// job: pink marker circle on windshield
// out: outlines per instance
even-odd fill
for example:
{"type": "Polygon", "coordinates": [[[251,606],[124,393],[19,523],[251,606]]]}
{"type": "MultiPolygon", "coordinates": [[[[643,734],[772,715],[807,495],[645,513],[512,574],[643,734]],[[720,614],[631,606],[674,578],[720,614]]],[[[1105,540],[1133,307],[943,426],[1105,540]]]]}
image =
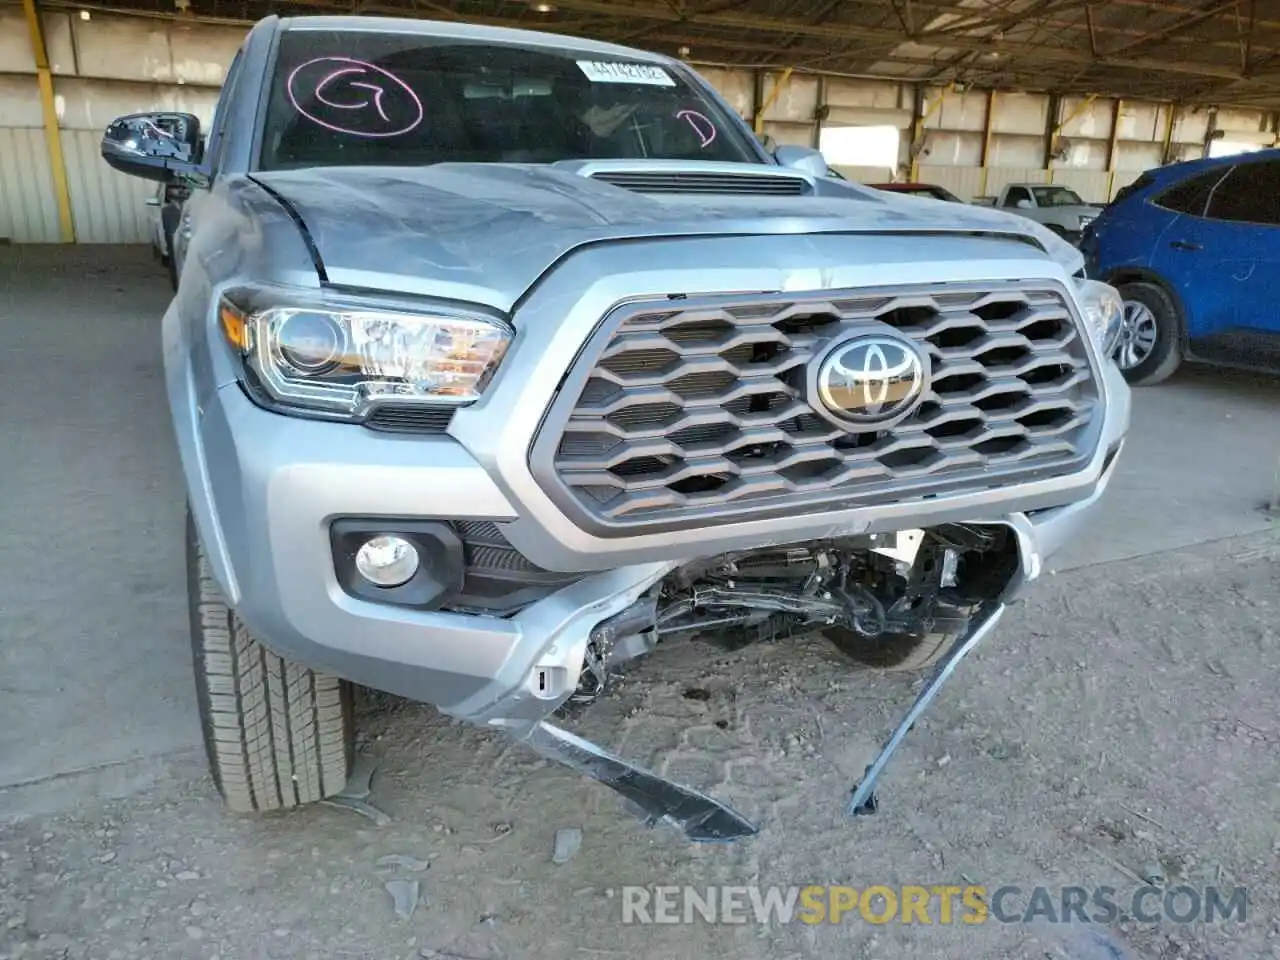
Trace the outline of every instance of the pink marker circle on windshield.
{"type": "Polygon", "coordinates": [[[689,124],[700,139],[700,145],[704,149],[716,139],[717,129],[710,119],[698,111],[687,109],[683,109],[676,114],[677,119],[683,120],[689,124]]]}
{"type": "Polygon", "coordinates": [[[340,56],[318,57],[300,64],[289,74],[286,89],[290,103],[300,115],[326,129],[351,136],[377,138],[401,136],[415,129],[423,121],[424,109],[420,98],[406,82],[389,71],[368,62],[340,56]]]}

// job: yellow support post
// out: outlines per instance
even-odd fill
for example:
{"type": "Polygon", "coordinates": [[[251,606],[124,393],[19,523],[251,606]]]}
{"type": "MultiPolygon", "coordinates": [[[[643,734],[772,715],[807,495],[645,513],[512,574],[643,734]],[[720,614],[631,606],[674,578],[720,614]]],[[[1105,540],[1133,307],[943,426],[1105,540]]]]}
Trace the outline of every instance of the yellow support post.
{"type": "Polygon", "coordinates": [[[983,138],[980,162],[981,174],[981,182],[979,196],[987,196],[987,190],[989,163],[993,133],[993,127],[997,93],[994,88],[988,91],[987,105],[984,120],[983,138]]]}
{"type": "Polygon", "coordinates": [[[1090,95],[1079,104],[1074,110],[1069,113],[1067,117],[1057,124],[1053,132],[1054,136],[1059,135],[1063,129],[1075,119],[1081,115],[1098,99],[1099,95],[1095,93],[1090,95]]]}
{"type": "Polygon", "coordinates": [[[75,234],[66,169],[56,109],[52,75],[40,16],[35,0],[22,0],[27,21],[31,46],[36,64],[38,85],[40,94],[46,141],[59,216],[60,240],[64,243],[75,243],[75,234]]]}
{"type": "Polygon", "coordinates": [[[754,123],[754,131],[758,134],[763,133],[766,112],[771,108],[778,98],[783,88],[788,84],[794,68],[787,67],[763,103],[756,112],[754,123]]]}
{"type": "Polygon", "coordinates": [[[918,154],[923,144],[926,123],[942,106],[947,94],[954,91],[955,85],[954,81],[947,86],[933,103],[926,109],[922,109],[924,96],[923,87],[917,85],[913,111],[916,116],[912,128],[910,178],[912,182],[917,182],[919,174],[919,165],[918,154]]]}
{"type": "Polygon", "coordinates": [[[1108,202],[1113,198],[1120,136],[1120,123],[1123,111],[1123,98],[1116,98],[1113,105],[1112,126],[1108,147],[1107,162],[1108,180],[1106,198],[1108,202]]]}
{"type": "Polygon", "coordinates": [[[1177,103],[1170,103],[1168,109],[1162,140],[1162,150],[1161,165],[1170,164],[1171,158],[1172,141],[1179,109],[1177,103]]]}

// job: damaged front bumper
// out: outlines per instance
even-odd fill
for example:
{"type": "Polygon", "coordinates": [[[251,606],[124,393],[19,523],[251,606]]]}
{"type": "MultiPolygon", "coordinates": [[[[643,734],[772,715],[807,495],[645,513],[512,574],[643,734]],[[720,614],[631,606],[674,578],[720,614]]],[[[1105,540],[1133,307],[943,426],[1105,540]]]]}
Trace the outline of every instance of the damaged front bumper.
{"type": "MultiPolygon", "coordinates": [[[[559,662],[545,661],[535,668],[526,685],[470,719],[505,727],[508,733],[542,755],[555,760],[611,788],[636,808],[647,823],[665,822],[681,828],[689,840],[700,842],[727,842],[756,834],[758,827],[716,799],[637,766],[542,719],[529,720],[545,684],[541,678],[550,670],[580,673],[592,628],[583,633],[581,625],[571,643],[555,643],[547,652],[564,654],[559,662]]],[[[1110,468],[1095,494],[1084,502],[1031,515],[1014,514],[992,525],[1005,526],[1012,532],[1018,561],[996,593],[973,613],[966,629],[956,635],[928,679],[851,792],[845,811],[852,817],[876,813],[878,806],[876,788],[891,758],[962,661],[997,627],[1010,601],[1041,575],[1049,553],[1065,542],[1102,493],[1110,476],[1110,468]]],[[[650,571],[623,596],[638,596],[668,571],[650,571]]],[[[616,614],[626,617],[625,606],[616,614]]]]}
{"type": "MultiPolygon", "coordinates": [[[[449,438],[400,441],[335,424],[284,419],[255,407],[233,384],[200,414],[194,406],[187,454],[193,513],[223,591],[251,630],[283,656],[363,685],[434,705],[452,718],[497,729],[614,788],[652,819],[676,822],[695,840],[727,840],[754,832],[753,826],[709,797],[662,779],[556,727],[547,720],[579,690],[593,636],[600,625],[633,609],[659,583],[695,557],[628,564],[583,576],[508,616],[389,605],[354,596],[338,581],[329,534],[334,522],[344,517],[417,518],[424,521],[500,520],[513,516],[509,498],[465,447],[449,438]]],[[[852,535],[891,541],[903,532],[950,522],[1012,530],[1017,563],[959,640],[853,796],[856,813],[873,810],[873,789],[892,751],[956,665],[992,628],[1005,604],[1041,575],[1050,556],[1074,537],[1110,481],[1128,422],[1127,393],[1118,385],[1083,493],[1064,505],[1043,506],[1038,494],[1022,497],[1019,489],[961,504],[946,498],[849,515],[848,524],[818,529],[812,518],[795,518],[792,538],[768,537],[769,542],[796,542],[852,535]]],[[[748,534],[722,530],[721,538],[748,534]]]]}

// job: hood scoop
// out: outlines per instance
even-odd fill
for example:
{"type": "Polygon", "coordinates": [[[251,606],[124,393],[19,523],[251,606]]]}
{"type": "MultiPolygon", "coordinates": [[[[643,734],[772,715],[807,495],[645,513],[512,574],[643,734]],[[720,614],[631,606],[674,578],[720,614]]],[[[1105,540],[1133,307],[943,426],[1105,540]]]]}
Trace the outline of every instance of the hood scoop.
{"type": "Polygon", "coordinates": [[[815,192],[812,180],[789,169],[762,164],[719,162],[648,161],[575,161],[555,165],[589,178],[640,194],[682,194],[760,196],[808,196],[815,192]]]}
{"type": "Polygon", "coordinates": [[[593,174],[591,178],[639,193],[652,194],[695,194],[777,196],[802,196],[810,192],[808,183],[800,177],[777,177],[719,173],[707,174],[683,173],[602,172],[593,174]]]}

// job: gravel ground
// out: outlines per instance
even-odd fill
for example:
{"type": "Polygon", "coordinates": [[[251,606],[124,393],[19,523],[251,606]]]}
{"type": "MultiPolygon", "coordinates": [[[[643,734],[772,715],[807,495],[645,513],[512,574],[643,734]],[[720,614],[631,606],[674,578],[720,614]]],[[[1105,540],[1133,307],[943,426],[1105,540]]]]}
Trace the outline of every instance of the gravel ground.
{"type": "Polygon", "coordinates": [[[853,671],[822,642],[762,644],[732,654],[690,643],[642,661],[612,694],[566,724],[576,731],[729,801],[761,825],[760,836],[732,846],[691,847],[676,833],[642,828],[608,792],[490,734],[452,725],[424,707],[370,695],[360,706],[361,759],[375,767],[368,799],[390,822],[331,807],[261,818],[236,818],[220,809],[196,742],[181,581],[181,493],[162,403],[154,322],[166,300],[163,275],[141,251],[0,249],[0,357],[8,397],[0,409],[0,946],[0,960],[206,960],[608,958],[862,958],[1280,959],[1280,713],[1274,679],[1280,669],[1280,540],[1255,509],[1269,483],[1277,433],[1275,385],[1239,388],[1217,376],[1142,397],[1127,458],[1095,540],[1077,545],[1071,570],[1044,578],[967,662],[905,744],[882,782],[880,814],[851,822],[841,815],[846,792],[914,694],[912,678],[853,671]],[[870,924],[853,912],[842,924],[624,925],[625,885],[924,885],[1115,888],[1121,904],[1154,872],[1169,886],[1248,888],[1246,922],[1158,923],[870,924]],[[582,846],[565,864],[552,862],[555,834],[580,829],[582,846]]]}
{"type": "Polygon", "coordinates": [[[878,816],[847,822],[840,813],[845,792],[912,693],[912,680],[847,669],[822,643],[762,644],[730,655],[696,643],[673,648],[638,666],[615,693],[575,718],[571,726],[665,772],[715,792],[761,823],[759,837],[731,846],[692,847],[675,834],[639,827],[609,793],[491,735],[451,725],[422,706],[367,697],[360,721],[362,755],[376,763],[369,801],[391,819],[381,826],[350,811],[324,807],[287,816],[239,819],[222,812],[195,755],[171,756],[145,793],[53,814],[11,818],[0,830],[0,958],[358,958],[694,957],[713,952],[737,957],[1240,958],[1280,957],[1280,735],[1273,675],[1280,660],[1280,535],[1265,534],[1051,576],[1007,617],[1000,631],[971,658],[899,755],[883,783],[878,816]],[[1115,887],[1122,901],[1156,868],[1171,885],[1248,888],[1246,922],[1175,924],[869,924],[854,916],[837,925],[623,925],[620,887],[639,884],[881,884],[1115,887]],[[418,881],[418,900],[410,918],[397,918],[385,882],[418,881]],[[552,863],[553,834],[564,827],[583,830],[582,848],[567,864],[552,863]]]}

